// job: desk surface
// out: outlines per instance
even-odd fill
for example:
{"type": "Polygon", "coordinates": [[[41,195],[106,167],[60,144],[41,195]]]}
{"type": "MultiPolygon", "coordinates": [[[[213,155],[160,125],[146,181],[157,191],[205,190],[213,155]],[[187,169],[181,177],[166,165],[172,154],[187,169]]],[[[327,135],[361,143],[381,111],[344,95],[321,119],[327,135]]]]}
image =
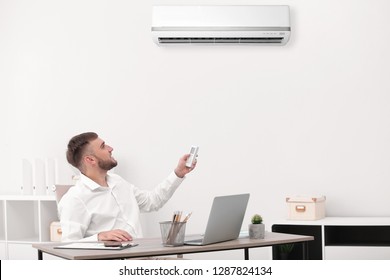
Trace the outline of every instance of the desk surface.
{"type": "Polygon", "coordinates": [[[52,248],[57,245],[59,243],[39,243],[33,244],[33,247],[45,253],[68,259],[80,260],[107,259],[136,258],[155,256],[182,254],[230,250],[255,248],[290,243],[313,241],[315,237],[309,236],[271,232],[266,232],[264,239],[250,239],[247,237],[241,237],[235,240],[228,241],[204,246],[192,246],[164,247],[161,243],[161,238],[145,238],[133,240],[140,245],[125,249],[119,251],[97,250],[60,249],[52,248]]]}

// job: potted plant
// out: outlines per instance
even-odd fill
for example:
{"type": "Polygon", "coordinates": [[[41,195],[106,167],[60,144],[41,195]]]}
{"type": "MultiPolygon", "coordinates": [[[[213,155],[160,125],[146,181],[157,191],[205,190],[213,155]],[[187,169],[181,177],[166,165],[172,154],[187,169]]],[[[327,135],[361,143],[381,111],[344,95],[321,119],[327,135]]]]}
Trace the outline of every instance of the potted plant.
{"type": "Polygon", "coordinates": [[[249,238],[252,239],[263,239],[265,235],[265,225],[261,222],[263,221],[262,217],[258,214],[256,214],[252,217],[251,222],[253,223],[249,224],[249,238]]]}
{"type": "Polygon", "coordinates": [[[294,243],[290,243],[281,245],[278,246],[280,254],[280,259],[285,260],[287,260],[289,255],[293,249],[294,247],[294,243]]]}

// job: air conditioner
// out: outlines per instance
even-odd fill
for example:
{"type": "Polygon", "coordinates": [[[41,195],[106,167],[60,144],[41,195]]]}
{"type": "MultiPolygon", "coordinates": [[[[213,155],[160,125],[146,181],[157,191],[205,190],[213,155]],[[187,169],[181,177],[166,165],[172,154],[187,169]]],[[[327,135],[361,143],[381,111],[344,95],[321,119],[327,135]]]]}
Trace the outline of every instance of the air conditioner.
{"type": "Polygon", "coordinates": [[[153,6],[152,34],[154,42],[160,46],[165,45],[205,44],[252,45],[258,44],[263,45],[284,45],[288,42],[290,35],[290,25],[289,6],[274,5],[258,6],[153,6]]]}

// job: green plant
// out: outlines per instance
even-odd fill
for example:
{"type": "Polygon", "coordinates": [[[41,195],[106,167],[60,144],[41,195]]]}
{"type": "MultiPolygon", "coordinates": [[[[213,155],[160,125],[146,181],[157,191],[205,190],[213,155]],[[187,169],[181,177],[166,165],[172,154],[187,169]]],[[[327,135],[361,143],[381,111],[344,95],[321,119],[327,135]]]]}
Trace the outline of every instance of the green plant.
{"type": "Polygon", "coordinates": [[[251,220],[252,224],[261,224],[263,220],[262,218],[263,217],[258,214],[256,214],[254,215],[253,216],[251,220]]]}
{"type": "Polygon", "coordinates": [[[294,247],[294,243],[289,243],[287,244],[283,244],[278,246],[280,252],[283,253],[287,253],[287,254],[291,252],[292,251],[294,247]]]}

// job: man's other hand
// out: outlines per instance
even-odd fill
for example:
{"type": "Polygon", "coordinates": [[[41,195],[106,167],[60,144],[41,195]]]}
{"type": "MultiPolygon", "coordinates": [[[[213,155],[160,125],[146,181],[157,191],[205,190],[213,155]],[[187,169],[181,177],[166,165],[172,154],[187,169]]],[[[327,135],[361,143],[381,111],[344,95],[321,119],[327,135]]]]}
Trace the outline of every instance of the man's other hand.
{"type": "Polygon", "coordinates": [[[109,231],[101,232],[98,235],[98,240],[101,241],[119,241],[123,242],[127,241],[131,241],[132,239],[131,235],[127,232],[123,230],[119,229],[109,231]]]}

